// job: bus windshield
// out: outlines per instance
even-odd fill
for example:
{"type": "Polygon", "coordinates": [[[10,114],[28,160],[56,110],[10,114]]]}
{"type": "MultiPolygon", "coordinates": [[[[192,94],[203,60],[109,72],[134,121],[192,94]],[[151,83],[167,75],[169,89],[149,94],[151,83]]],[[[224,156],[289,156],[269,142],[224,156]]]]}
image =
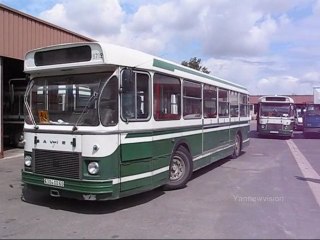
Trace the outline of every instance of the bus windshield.
{"type": "MultiPolygon", "coordinates": [[[[27,91],[27,99],[31,109],[35,124],[56,125],[67,125],[90,126],[95,126],[99,125],[98,110],[98,101],[101,89],[107,80],[111,75],[111,73],[100,73],[98,74],[68,75],[49,77],[41,77],[33,79],[30,91],[27,91]]],[[[25,116],[26,123],[32,124],[30,116],[25,116]]]]}
{"type": "Polygon", "coordinates": [[[268,117],[266,116],[273,117],[287,117],[292,115],[292,108],[290,104],[276,103],[262,103],[260,109],[261,116],[268,117]]]}

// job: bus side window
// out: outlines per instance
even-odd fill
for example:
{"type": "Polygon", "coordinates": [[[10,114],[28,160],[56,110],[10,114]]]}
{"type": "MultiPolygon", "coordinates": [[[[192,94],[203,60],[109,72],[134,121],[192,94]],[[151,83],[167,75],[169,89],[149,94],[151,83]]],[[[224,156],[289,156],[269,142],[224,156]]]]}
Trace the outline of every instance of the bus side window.
{"type": "MultiPolygon", "coordinates": [[[[248,96],[244,94],[240,94],[239,102],[240,104],[240,116],[243,117],[249,116],[247,115],[249,114],[248,107],[248,96]]],[[[263,112],[261,113],[263,117],[263,115],[267,115],[267,113],[263,112]]]]}
{"type": "Polygon", "coordinates": [[[229,96],[230,98],[230,116],[233,117],[238,117],[239,115],[238,98],[238,93],[233,91],[231,91],[229,96]]]}
{"type": "Polygon", "coordinates": [[[193,82],[188,80],[184,80],[183,85],[183,115],[185,119],[190,119],[201,118],[202,114],[202,98],[201,93],[202,89],[201,88],[201,84],[193,82]]]}
{"type": "Polygon", "coordinates": [[[149,91],[150,85],[150,79],[148,74],[140,72],[136,72],[132,75],[133,79],[134,77],[132,86],[129,90],[127,87],[126,91],[121,94],[122,110],[121,112],[123,120],[128,121],[135,121],[148,119],[150,115],[150,105],[149,101],[150,97],[149,91]]]}
{"type": "Polygon", "coordinates": [[[164,75],[156,73],[154,76],[154,116],[155,120],[176,120],[180,119],[181,111],[181,83],[179,79],[164,75]]]}
{"type": "Polygon", "coordinates": [[[217,88],[213,86],[207,85],[205,84],[203,88],[203,92],[204,110],[204,118],[216,118],[217,116],[217,88]]]}
{"type": "Polygon", "coordinates": [[[229,117],[229,104],[228,91],[223,89],[219,89],[218,92],[219,110],[218,108],[219,117],[229,117]]]}
{"type": "Polygon", "coordinates": [[[150,105],[149,101],[150,97],[149,93],[150,85],[149,75],[142,73],[137,73],[136,76],[137,81],[136,84],[137,88],[136,99],[136,111],[137,119],[147,119],[149,116],[150,110],[150,105]]]}

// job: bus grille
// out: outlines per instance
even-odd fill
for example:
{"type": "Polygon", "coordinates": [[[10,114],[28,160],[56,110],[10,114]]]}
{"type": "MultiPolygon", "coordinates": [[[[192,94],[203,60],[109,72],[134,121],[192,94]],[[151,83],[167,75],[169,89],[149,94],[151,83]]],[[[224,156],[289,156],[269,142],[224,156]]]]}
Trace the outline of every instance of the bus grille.
{"type": "Polygon", "coordinates": [[[35,169],[35,173],[40,174],[56,177],[61,177],[75,179],[80,179],[80,153],[65,152],[57,151],[41,150],[35,149],[34,151],[35,169]]]}
{"type": "Polygon", "coordinates": [[[268,130],[275,131],[282,130],[282,124],[268,124],[267,127],[268,130]]]}

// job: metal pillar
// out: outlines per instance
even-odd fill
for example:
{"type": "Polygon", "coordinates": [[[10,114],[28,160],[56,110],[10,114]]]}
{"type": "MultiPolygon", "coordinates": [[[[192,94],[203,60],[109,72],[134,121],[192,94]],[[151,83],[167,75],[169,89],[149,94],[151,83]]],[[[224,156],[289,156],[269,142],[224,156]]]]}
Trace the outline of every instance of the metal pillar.
{"type": "Polygon", "coordinates": [[[0,55],[0,158],[3,158],[4,154],[3,153],[3,59],[0,55]]]}

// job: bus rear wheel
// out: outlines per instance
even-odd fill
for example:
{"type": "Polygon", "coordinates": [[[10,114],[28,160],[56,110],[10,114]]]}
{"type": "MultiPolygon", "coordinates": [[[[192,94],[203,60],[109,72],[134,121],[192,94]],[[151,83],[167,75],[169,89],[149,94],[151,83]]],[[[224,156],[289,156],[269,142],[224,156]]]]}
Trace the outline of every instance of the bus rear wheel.
{"type": "Polygon", "coordinates": [[[169,171],[170,173],[168,182],[164,187],[165,190],[169,190],[178,189],[184,187],[189,179],[190,179],[192,172],[192,163],[191,156],[188,150],[184,147],[179,147],[174,153],[171,160],[170,165],[169,171]]]}
{"type": "Polygon", "coordinates": [[[234,150],[232,156],[231,154],[231,158],[235,159],[240,156],[241,150],[241,137],[239,133],[238,132],[235,136],[234,143],[234,150]]]}

